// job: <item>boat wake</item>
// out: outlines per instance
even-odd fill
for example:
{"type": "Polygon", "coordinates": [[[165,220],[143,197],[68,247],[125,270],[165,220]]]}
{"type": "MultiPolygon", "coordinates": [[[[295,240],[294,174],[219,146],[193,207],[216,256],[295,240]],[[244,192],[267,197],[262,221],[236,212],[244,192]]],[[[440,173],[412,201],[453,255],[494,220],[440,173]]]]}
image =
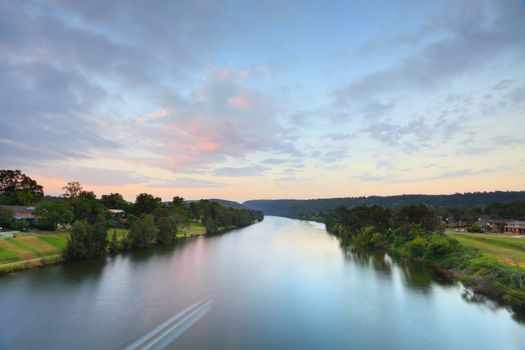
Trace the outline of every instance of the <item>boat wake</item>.
{"type": "Polygon", "coordinates": [[[206,314],[211,309],[212,303],[212,297],[211,295],[195,303],[171,317],[157,326],[125,348],[125,350],[144,350],[148,349],[157,350],[164,349],[167,347],[181,335],[190,328],[206,314]]]}

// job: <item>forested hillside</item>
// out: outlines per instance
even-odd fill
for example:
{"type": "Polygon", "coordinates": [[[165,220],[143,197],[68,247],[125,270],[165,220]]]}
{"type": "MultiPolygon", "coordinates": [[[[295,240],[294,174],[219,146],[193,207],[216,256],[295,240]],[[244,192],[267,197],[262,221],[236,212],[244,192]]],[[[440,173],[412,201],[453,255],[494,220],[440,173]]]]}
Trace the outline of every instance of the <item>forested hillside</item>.
{"type": "Polygon", "coordinates": [[[332,209],[340,206],[353,207],[360,205],[380,205],[386,208],[396,208],[411,205],[417,205],[421,204],[431,207],[479,207],[483,208],[494,203],[509,203],[515,201],[525,201],[525,191],[510,191],[508,192],[498,191],[496,192],[488,192],[460,193],[449,195],[409,195],[387,196],[354,197],[301,200],[281,199],[283,200],[252,200],[244,202],[243,205],[251,209],[261,210],[267,215],[274,215],[298,218],[332,209]]]}

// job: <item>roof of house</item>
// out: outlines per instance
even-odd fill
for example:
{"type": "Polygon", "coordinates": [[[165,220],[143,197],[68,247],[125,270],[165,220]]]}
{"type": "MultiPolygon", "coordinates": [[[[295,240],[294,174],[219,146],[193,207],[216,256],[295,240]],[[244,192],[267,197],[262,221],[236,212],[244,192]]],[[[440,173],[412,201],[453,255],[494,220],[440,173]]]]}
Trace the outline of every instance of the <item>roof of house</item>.
{"type": "Polygon", "coordinates": [[[516,220],[512,219],[489,219],[486,221],[490,224],[505,224],[516,220]]]}
{"type": "Polygon", "coordinates": [[[525,225],[525,221],[515,220],[516,221],[511,221],[507,222],[507,224],[518,225],[525,225]]]}

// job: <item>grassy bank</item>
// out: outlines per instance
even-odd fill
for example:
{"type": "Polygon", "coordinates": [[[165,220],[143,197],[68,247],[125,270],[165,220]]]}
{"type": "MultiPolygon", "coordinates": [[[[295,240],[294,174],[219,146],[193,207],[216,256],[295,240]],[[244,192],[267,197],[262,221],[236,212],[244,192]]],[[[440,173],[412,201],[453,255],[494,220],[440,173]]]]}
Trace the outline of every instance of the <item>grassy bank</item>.
{"type": "MultiPolygon", "coordinates": [[[[0,275],[22,270],[34,268],[63,262],[62,253],[67,243],[68,236],[68,232],[58,232],[42,231],[40,232],[18,232],[16,238],[0,240],[0,275]]],[[[176,238],[185,238],[205,234],[207,229],[202,225],[193,223],[186,227],[180,228],[176,238]]],[[[119,241],[125,238],[129,230],[118,228],[108,229],[108,239],[116,231],[117,238],[119,241]]]]}
{"type": "Polygon", "coordinates": [[[431,265],[440,270],[445,271],[453,275],[474,292],[482,294],[520,310],[525,310],[525,268],[519,265],[518,261],[510,260],[508,254],[512,253],[513,259],[521,259],[522,242],[520,238],[484,236],[476,236],[472,234],[450,234],[446,235],[418,230],[413,230],[409,235],[410,239],[399,230],[390,230],[384,234],[379,233],[369,228],[360,231],[351,237],[347,244],[385,249],[396,255],[431,265]]]}
{"type": "Polygon", "coordinates": [[[511,265],[518,265],[525,268],[525,237],[513,236],[498,234],[461,233],[446,232],[449,236],[453,237],[457,240],[464,246],[478,249],[483,256],[494,258],[503,263],[511,265]]]}

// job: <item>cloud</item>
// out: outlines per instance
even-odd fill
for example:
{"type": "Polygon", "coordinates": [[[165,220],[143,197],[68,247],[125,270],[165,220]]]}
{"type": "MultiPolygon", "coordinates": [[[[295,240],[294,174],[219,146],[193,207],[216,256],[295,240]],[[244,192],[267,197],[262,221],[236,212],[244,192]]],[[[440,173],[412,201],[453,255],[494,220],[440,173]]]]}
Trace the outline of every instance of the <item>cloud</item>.
{"type": "Polygon", "coordinates": [[[383,181],[387,180],[387,178],[383,176],[379,176],[367,174],[361,174],[361,175],[354,177],[357,179],[362,182],[383,182],[383,181]]]}
{"type": "Polygon", "coordinates": [[[219,188],[228,187],[229,185],[227,184],[205,180],[190,178],[181,177],[175,180],[169,181],[164,181],[149,183],[147,187],[160,188],[219,188]]]}
{"type": "Polygon", "coordinates": [[[501,90],[505,89],[513,83],[513,80],[509,79],[506,79],[501,81],[492,87],[493,90],[501,90]]]}
{"type": "Polygon", "coordinates": [[[59,172],[58,171],[54,174],[64,178],[68,181],[78,181],[82,184],[89,185],[118,185],[139,184],[144,183],[150,180],[149,177],[138,175],[127,171],[119,170],[95,168],[88,168],[85,167],[81,168],[61,168],[59,172]]]}
{"type": "Polygon", "coordinates": [[[133,123],[126,119],[120,126],[120,130],[125,130],[123,138],[130,148],[138,141],[142,150],[151,155],[140,159],[150,164],[174,172],[205,172],[215,165],[230,159],[242,160],[249,154],[255,152],[273,152],[279,154],[296,156],[299,152],[292,143],[281,137],[285,130],[275,119],[278,109],[272,97],[245,85],[244,81],[236,79],[237,74],[227,73],[220,69],[213,69],[206,72],[204,79],[195,86],[186,97],[179,97],[174,99],[166,98],[165,105],[152,112],[137,118],[133,123]],[[242,96],[247,102],[241,107],[231,104],[231,97],[242,96]],[[161,118],[151,118],[161,112],[161,118]]]}
{"type": "Polygon", "coordinates": [[[288,162],[290,161],[286,159],[272,158],[268,158],[261,161],[262,164],[267,164],[272,165],[283,164],[288,162]]]}
{"type": "Polygon", "coordinates": [[[216,176],[236,177],[247,176],[259,176],[264,175],[264,173],[270,169],[268,167],[258,166],[247,166],[245,167],[224,167],[213,170],[212,174],[216,176]]]}
{"type": "Polygon", "coordinates": [[[355,137],[355,134],[351,133],[347,133],[338,132],[334,133],[331,133],[323,135],[323,138],[330,140],[334,142],[341,141],[347,141],[355,137]]]}
{"type": "Polygon", "coordinates": [[[94,2],[83,4],[76,2],[59,1],[46,4],[0,3],[0,13],[3,19],[0,34],[0,97],[3,102],[0,121],[1,162],[13,166],[30,160],[44,163],[56,160],[94,157],[98,154],[111,153],[116,157],[144,163],[174,172],[200,172],[229,158],[242,159],[249,153],[259,151],[275,151],[280,154],[297,153],[293,146],[280,140],[282,129],[275,117],[279,109],[272,97],[248,86],[248,79],[261,78],[268,68],[260,66],[250,69],[206,68],[202,78],[178,81],[190,71],[195,75],[202,51],[212,55],[216,44],[225,40],[224,33],[231,33],[235,26],[234,21],[222,21],[220,28],[215,28],[216,21],[225,15],[223,7],[215,4],[198,4],[192,1],[166,2],[152,7],[148,2],[94,2]]]}
{"type": "Polygon", "coordinates": [[[0,124],[0,142],[2,146],[0,161],[5,164],[14,164],[32,162],[44,163],[50,160],[90,157],[93,152],[113,149],[118,146],[115,142],[104,136],[91,114],[97,102],[105,98],[104,92],[77,73],[42,63],[10,63],[0,59],[0,74],[2,78],[0,85],[0,98],[2,105],[0,124]]]}
{"type": "Polygon", "coordinates": [[[377,98],[385,94],[395,95],[400,91],[405,92],[409,90],[427,91],[446,83],[452,78],[457,79],[468,72],[476,71],[499,60],[508,61],[511,56],[513,61],[524,59],[525,55],[525,43],[521,39],[525,34],[525,23],[523,19],[525,8],[517,1],[501,3],[496,1],[491,2],[490,6],[481,1],[470,2],[469,13],[465,4],[450,7],[448,12],[437,21],[433,21],[431,27],[446,33],[443,38],[434,40],[390,67],[365,74],[360,78],[348,84],[335,92],[334,104],[341,106],[346,106],[350,104],[358,104],[362,101],[371,101],[375,104],[377,98]]]}

